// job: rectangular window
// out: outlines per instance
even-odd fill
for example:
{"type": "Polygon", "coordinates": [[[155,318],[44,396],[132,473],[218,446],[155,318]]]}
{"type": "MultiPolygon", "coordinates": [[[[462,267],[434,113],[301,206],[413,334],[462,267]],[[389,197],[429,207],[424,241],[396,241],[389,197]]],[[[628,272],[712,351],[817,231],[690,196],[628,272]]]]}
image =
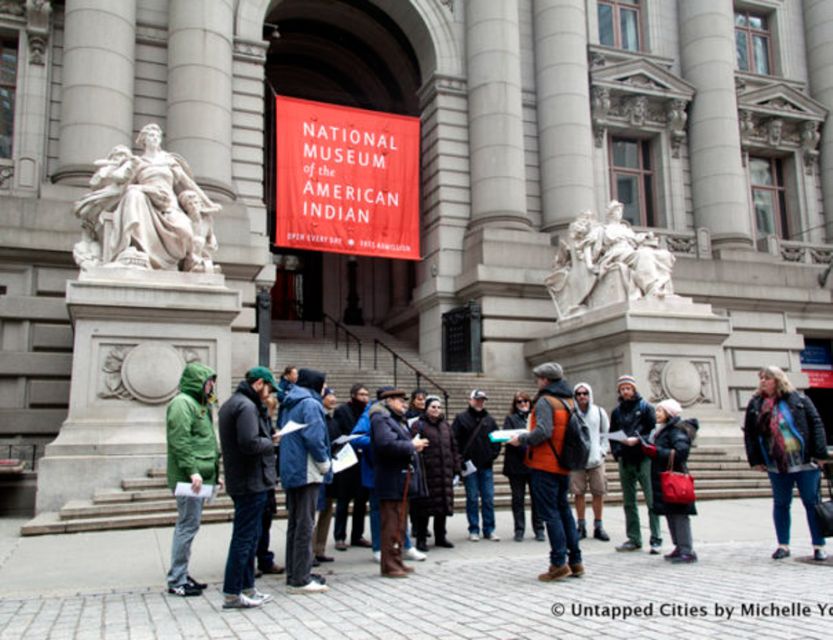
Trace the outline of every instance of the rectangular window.
{"type": "Polygon", "coordinates": [[[654,177],[651,158],[651,145],[650,141],[612,137],[610,141],[610,165],[612,197],[624,204],[624,218],[634,225],[641,226],[655,226],[656,222],[654,212],[654,177]]]}
{"type": "Polygon", "coordinates": [[[771,37],[767,17],[751,13],[747,11],[735,11],[736,64],[739,70],[762,75],[770,75],[772,67],[771,60],[771,37]]]}
{"type": "Polygon", "coordinates": [[[760,239],[770,235],[774,235],[784,238],[790,238],[782,162],[781,159],[749,157],[749,166],[753,205],[755,213],[756,238],[760,239]]]}
{"type": "Polygon", "coordinates": [[[12,151],[16,87],[17,55],[17,43],[14,39],[3,37],[0,41],[0,158],[12,158],[12,151]]]}
{"type": "Polygon", "coordinates": [[[599,40],[602,45],[633,51],[639,51],[641,46],[641,21],[639,0],[600,0],[597,4],[597,10],[599,29],[599,40]]]}

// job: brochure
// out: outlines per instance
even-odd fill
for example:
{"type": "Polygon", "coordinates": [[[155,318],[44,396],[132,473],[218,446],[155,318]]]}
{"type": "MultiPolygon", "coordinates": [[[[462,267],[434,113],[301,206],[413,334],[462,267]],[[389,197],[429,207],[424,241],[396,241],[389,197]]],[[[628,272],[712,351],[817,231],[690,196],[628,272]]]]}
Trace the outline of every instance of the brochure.
{"type": "Polygon", "coordinates": [[[336,474],[358,463],[358,458],[352,446],[347,444],[337,453],[332,462],[332,470],[334,474],[336,474]]]}
{"type": "Polygon", "coordinates": [[[195,493],[193,492],[191,483],[185,482],[178,482],[175,487],[174,495],[194,498],[213,499],[216,494],[216,485],[203,484],[199,493],[195,493]]]}

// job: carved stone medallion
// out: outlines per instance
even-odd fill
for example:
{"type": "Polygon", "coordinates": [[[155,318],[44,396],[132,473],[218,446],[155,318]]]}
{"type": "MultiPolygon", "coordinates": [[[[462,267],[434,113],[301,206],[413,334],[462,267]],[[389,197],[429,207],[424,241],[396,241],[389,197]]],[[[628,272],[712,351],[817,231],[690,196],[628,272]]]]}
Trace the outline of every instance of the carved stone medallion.
{"type": "Polygon", "coordinates": [[[179,380],[185,363],[182,357],[173,346],[157,342],[149,342],[138,345],[126,355],[121,371],[122,382],[133,397],[149,404],[158,404],[168,401],[177,393],[179,380]]]}
{"type": "Polygon", "coordinates": [[[684,406],[690,405],[701,397],[701,379],[699,371],[693,363],[687,360],[675,360],[667,364],[663,371],[663,386],[670,396],[676,399],[684,406]]]}

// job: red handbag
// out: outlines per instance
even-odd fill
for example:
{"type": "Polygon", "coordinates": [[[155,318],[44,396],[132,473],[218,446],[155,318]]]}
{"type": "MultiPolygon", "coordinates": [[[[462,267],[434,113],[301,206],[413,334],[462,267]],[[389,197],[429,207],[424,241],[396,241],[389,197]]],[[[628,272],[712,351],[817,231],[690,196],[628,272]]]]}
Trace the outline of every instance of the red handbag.
{"type": "Polygon", "coordinates": [[[664,501],[671,504],[692,504],[696,500],[693,477],[687,473],[673,471],[673,464],[676,451],[672,450],[669,457],[668,470],[659,473],[661,490],[664,501]]]}

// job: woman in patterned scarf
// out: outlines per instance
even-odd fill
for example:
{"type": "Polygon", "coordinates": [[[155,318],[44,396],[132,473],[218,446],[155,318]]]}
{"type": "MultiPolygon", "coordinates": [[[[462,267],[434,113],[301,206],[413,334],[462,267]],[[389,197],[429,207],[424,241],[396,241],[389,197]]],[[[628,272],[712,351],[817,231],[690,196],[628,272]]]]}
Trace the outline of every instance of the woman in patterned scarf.
{"type": "Polygon", "coordinates": [[[814,550],[814,560],[826,561],[825,540],[820,532],[814,508],[817,502],[820,471],[815,459],[827,458],[826,438],[824,426],[812,401],[794,388],[783,371],[776,366],[767,366],[759,372],[759,387],[747,406],[744,427],[746,454],[751,467],[768,472],[773,492],[773,517],[779,546],[772,555],[772,559],[779,560],[790,556],[790,510],[793,488],[796,484],[806,513],[814,550]]]}

